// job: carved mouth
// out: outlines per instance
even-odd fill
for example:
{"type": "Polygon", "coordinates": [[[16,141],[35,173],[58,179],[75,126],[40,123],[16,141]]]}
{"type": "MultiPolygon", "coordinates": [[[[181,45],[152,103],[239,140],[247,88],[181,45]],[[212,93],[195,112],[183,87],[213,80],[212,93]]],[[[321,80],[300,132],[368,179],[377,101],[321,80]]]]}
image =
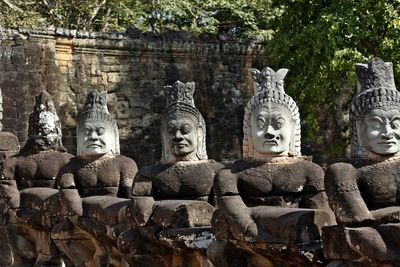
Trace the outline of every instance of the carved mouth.
{"type": "Polygon", "coordinates": [[[177,143],[173,144],[173,146],[178,148],[182,148],[186,147],[186,144],[180,143],[177,143]]]}
{"type": "Polygon", "coordinates": [[[102,146],[98,144],[91,144],[86,147],[90,148],[102,148],[102,146]]]}
{"type": "Polygon", "coordinates": [[[380,145],[384,145],[389,146],[396,145],[397,142],[393,141],[386,141],[385,142],[381,142],[377,143],[380,145]]]}
{"type": "Polygon", "coordinates": [[[265,140],[263,144],[266,145],[267,145],[272,146],[270,145],[277,146],[278,145],[276,141],[274,140],[267,140],[266,142],[265,140]]]}

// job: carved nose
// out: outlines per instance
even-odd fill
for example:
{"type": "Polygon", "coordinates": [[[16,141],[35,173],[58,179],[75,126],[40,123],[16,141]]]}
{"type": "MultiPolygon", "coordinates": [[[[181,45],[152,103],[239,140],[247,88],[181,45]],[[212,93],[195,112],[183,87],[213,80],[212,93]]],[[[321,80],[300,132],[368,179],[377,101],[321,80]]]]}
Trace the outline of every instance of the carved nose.
{"type": "Polygon", "coordinates": [[[180,131],[176,131],[174,136],[173,139],[175,141],[179,141],[183,139],[182,135],[180,131]]]}
{"type": "Polygon", "coordinates": [[[389,126],[391,125],[386,125],[382,134],[382,137],[386,139],[390,139],[394,137],[394,133],[391,127],[389,126]]]}
{"type": "Polygon", "coordinates": [[[265,139],[272,139],[276,136],[271,133],[267,132],[265,135],[265,139]]]}
{"type": "Polygon", "coordinates": [[[97,140],[98,139],[98,135],[97,135],[96,131],[92,131],[90,134],[90,139],[93,140],[97,140]]]}

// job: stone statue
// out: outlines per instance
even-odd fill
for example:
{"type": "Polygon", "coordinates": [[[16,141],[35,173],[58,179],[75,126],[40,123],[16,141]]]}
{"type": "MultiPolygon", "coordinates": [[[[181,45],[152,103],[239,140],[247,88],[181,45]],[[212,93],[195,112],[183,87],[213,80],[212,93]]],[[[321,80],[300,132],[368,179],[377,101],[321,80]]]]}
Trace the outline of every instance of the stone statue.
{"type": "Polygon", "coordinates": [[[46,91],[42,91],[36,98],[34,109],[29,118],[29,124],[28,139],[25,145],[17,155],[7,158],[3,165],[2,177],[0,182],[2,190],[7,193],[9,213],[8,232],[9,238],[13,246],[15,264],[21,266],[35,264],[39,266],[43,264],[61,265],[61,254],[50,239],[49,232],[52,226],[52,222],[56,220],[56,214],[50,215],[53,207],[46,205],[46,200],[57,198],[59,192],[55,188],[55,179],[60,168],[74,156],[66,152],[62,144],[61,124],[56,112],[53,100],[46,91]]]}
{"type": "MultiPolygon", "coordinates": [[[[57,178],[57,185],[61,192],[61,200],[63,204],[63,213],[68,219],[53,228],[52,237],[58,246],[67,256],[75,266],[95,264],[99,266],[106,266],[112,261],[114,248],[103,239],[114,238],[107,236],[107,229],[109,223],[115,223],[112,219],[107,220],[108,216],[112,216],[108,212],[115,212],[114,208],[120,207],[123,203],[127,204],[130,195],[133,179],[137,172],[136,163],[130,158],[120,155],[119,146],[119,137],[117,124],[108,111],[106,98],[107,92],[92,91],[88,94],[84,108],[78,115],[77,128],[77,150],[78,156],[70,160],[60,171],[57,178]],[[96,212],[105,212],[103,217],[96,212]]],[[[118,232],[112,234],[118,236],[118,232]]]]}
{"type": "Polygon", "coordinates": [[[357,84],[357,93],[351,102],[350,117],[351,143],[352,160],[348,163],[336,163],[330,166],[326,172],[325,184],[330,205],[335,213],[338,226],[327,227],[323,229],[324,250],[325,256],[333,261],[330,266],[359,266],[356,264],[374,263],[370,266],[396,266],[400,260],[400,245],[396,236],[400,230],[399,217],[400,211],[398,195],[400,187],[397,180],[400,173],[400,94],[395,88],[392,63],[383,61],[379,59],[374,59],[365,64],[356,64],[357,84]]]}
{"type": "Polygon", "coordinates": [[[323,183],[324,172],[319,166],[300,154],[300,119],[297,105],[291,97],[285,93],[283,80],[288,70],[282,69],[275,71],[267,67],[262,70],[249,69],[254,81],[255,93],[246,106],[244,118],[243,159],[235,162],[231,167],[222,170],[215,176],[214,187],[218,208],[213,217],[213,228],[218,240],[209,247],[208,253],[215,266],[232,266],[236,264],[247,266],[309,266],[318,265],[318,247],[322,226],[332,224],[333,220],[328,204],[323,183]],[[306,258],[307,252],[311,257],[306,258]]]}
{"type": "Polygon", "coordinates": [[[134,227],[122,234],[119,238],[119,247],[126,256],[132,266],[140,266],[145,262],[151,266],[210,266],[205,254],[206,247],[213,239],[210,226],[211,217],[214,210],[213,206],[214,202],[212,187],[215,173],[224,166],[213,160],[208,160],[206,150],[206,131],[204,119],[200,113],[195,107],[193,97],[195,86],[194,82],[184,83],[177,81],[174,85],[165,87],[167,106],[163,115],[161,124],[162,152],[162,163],[143,167],[138,173],[134,180],[132,191],[131,203],[129,209],[134,222],[134,227]]]}
{"type": "MultiPolygon", "coordinates": [[[[7,232],[8,214],[9,203],[6,201],[1,201],[0,208],[0,240],[3,240],[0,244],[0,251],[3,251],[0,254],[0,266],[8,266],[12,264],[13,260],[12,247],[11,249],[10,243],[7,232]]],[[[3,106],[3,100],[1,88],[0,89],[0,173],[3,174],[3,164],[6,158],[18,153],[20,149],[18,139],[14,134],[7,132],[2,132],[3,106]]],[[[16,187],[15,180],[9,180],[7,181],[0,181],[0,198],[4,200],[7,196],[11,195],[16,194],[16,187]],[[12,183],[10,185],[6,183],[12,183]]]]}

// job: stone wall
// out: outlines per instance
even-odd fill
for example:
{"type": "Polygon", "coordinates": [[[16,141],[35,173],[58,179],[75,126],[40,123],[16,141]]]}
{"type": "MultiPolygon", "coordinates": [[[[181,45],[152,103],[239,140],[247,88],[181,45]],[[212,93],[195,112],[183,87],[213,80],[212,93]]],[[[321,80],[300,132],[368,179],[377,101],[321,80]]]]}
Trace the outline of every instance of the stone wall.
{"type": "Polygon", "coordinates": [[[267,65],[265,52],[262,46],[254,43],[223,40],[214,36],[196,38],[174,32],[162,36],[144,35],[136,31],[129,31],[125,34],[108,34],[71,31],[57,28],[58,29],[34,30],[23,29],[13,30],[0,29],[0,87],[3,91],[4,105],[4,131],[16,133],[22,145],[27,139],[28,117],[33,108],[35,95],[42,89],[46,89],[54,98],[58,111],[63,123],[63,142],[71,153],[75,153],[75,129],[77,112],[82,106],[87,92],[93,89],[108,90],[109,110],[118,121],[122,153],[135,159],[140,165],[153,163],[160,158],[160,141],[159,134],[160,116],[164,107],[163,86],[174,83],[178,79],[185,82],[192,81],[196,82],[195,102],[207,122],[207,144],[209,157],[221,161],[228,161],[241,156],[241,149],[243,106],[252,91],[252,82],[247,70],[251,67],[261,68],[267,65]]]}

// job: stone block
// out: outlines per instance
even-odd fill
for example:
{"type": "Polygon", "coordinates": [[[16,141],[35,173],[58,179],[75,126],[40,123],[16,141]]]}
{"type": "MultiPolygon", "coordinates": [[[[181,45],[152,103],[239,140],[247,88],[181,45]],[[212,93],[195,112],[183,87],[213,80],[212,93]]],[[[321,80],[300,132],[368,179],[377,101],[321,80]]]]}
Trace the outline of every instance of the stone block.
{"type": "Polygon", "coordinates": [[[210,226],[212,214],[215,208],[208,203],[204,201],[174,200],[166,200],[162,201],[159,201],[154,208],[153,214],[151,219],[154,223],[163,227],[187,227],[210,226]]]}
{"type": "Polygon", "coordinates": [[[121,79],[120,75],[118,74],[120,73],[114,72],[109,72],[111,73],[107,73],[108,78],[108,82],[113,83],[118,83],[121,79]]]}
{"type": "Polygon", "coordinates": [[[0,151],[14,151],[19,150],[19,144],[17,136],[14,135],[14,134],[7,132],[0,132],[0,151]]]}

